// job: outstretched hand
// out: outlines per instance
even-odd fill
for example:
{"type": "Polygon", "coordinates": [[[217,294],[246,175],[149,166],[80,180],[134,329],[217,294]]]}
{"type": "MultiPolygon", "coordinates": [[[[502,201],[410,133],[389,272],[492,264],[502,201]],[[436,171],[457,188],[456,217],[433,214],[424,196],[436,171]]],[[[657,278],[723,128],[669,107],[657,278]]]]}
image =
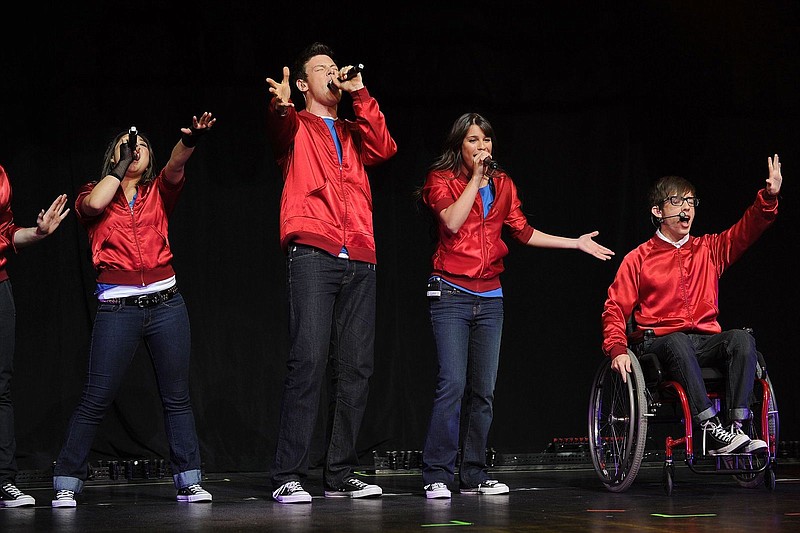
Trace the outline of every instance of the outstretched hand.
{"type": "Polygon", "coordinates": [[[595,257],[602,260],[609,260],[615,253],[611,250],[595,242],[593,238],[600,234],[598,230],[582,235],[577,239],[578,249],[595,257]]]}
{"type": "Polygon", "coordinates": [[[284,65],[283,70],[283,78],[281,82],[278,82],[271,78],[266,78],[266,81],[269,85],[269,91],[275,98],[275,106],[280,115],[285,115],[290,107],[294,107],[294,104],[290,100],[291,95],[290,76],[290,71],[288,67],[284,65]]]}
{"type": "Polygon", "coordinates": [[[67,194],[62,194],[58,196],[47,210],[42,209],[37,217],[37,223],[36,234],[46,236],[54,232],[68,214],[70,210],[65,208],[67,200],[67,194]]]}
{"type": "Polygon", "coordinates": [[[780,190],[782,182],[781,167],[778,154],[775,154],[773,158],[768,158],[769,175],[766,181],[766,189],[767,193],[773,196],[777,196],[780,190]]]}
{"type": "Polygon", "coordinates": [[[184,145],[191,148],[195,146],[200,138],[208,132],[215,123],[217,119],[212,117],[212,113],[208,112],[204,112],[199,119],[194,115],[192,121],[192,126],[187,128],[181,128],[182,136],[182,141],[184,145]]]}

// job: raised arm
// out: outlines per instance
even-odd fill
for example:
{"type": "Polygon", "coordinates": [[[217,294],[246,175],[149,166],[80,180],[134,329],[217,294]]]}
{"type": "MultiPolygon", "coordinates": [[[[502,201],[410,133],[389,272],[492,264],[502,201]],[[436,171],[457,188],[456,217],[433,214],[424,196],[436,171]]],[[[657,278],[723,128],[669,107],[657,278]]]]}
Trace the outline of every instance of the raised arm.
{"type": "Polygon", "coordinates": [[[189,158],[192,154],[198,142],[211,128],[215,123],[217,119],[212,117],[212,113],[205,112],[199,117],[193,115],[191,127],[187,127],[181,128],[182,137],[174,147],[165,168],[165,175],[168,182],[176,184],[183,178],[185,165],[189,158]]]}

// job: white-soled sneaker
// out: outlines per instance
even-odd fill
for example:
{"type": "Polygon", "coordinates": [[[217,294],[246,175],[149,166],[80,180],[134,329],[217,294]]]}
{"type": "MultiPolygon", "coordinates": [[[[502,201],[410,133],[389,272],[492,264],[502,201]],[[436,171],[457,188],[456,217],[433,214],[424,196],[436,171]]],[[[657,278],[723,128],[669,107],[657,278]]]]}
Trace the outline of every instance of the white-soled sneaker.
{"type": "Polygon", "coordinates": [[[306,491],[303,488],[299,481],[294,480],[285,483],[271,493],[274,500],[279,503],[311,503],[312,499],[311,495],[306,491]]]}
{"type": "Polygon", "coordinates": [[[382,496],[382,489],[378,485],[368,484],[355,478],[350,478],[345,480],[342,486],[336,489],[325,489],[325,498],[374,498],[382,496]]]}
{"type": "Polygon", "coordinates": [[[0,507],[10,507],[31,506],[35,505],[35,499],[19,490],[12,482],[7,482],[0,487],[0,507]]]}
{"type": "Polygon", "coordinates": [[[703,430],[703,449],[707,455],[717,455],[737,452],[744,448],[750,441],[749,437],[743,433],[734,433],[723,427],[716,416],[702,422],[701,426],[703,430]]]}
{"type": "Polygon", "coordinates": [[[510,491],[509,487],[505,484],[496,480],[485,480],[476,487],[466,488],[461,488],[459,492],[466,494],[478,494],[491,495],[508,494],[510,491]]]}
{"type": "Polygon", "coordinates": [[[213,498],[211,494],[204,489],[200,484],[192,484],[178,490],[177,497],[177,501],[182,502],[196,503],[205,502],[211,502],[213,498]]]}
{"type": "Polygon", "coordinates": [[[58,490],[55,495],[55,499],[52,500],[51,504],[53,508],[69,508],[76,507],[75,492],[71,490],[58,490]]]}
{"type": "Polygon", "coordinates": [[[446,484],[441,482],[437,482],[426,485],[424,488],[426,495],[426,499],[447,499],[451,498],[451,492],[448,488],[446,484]]]}
{"type": "MultiPolygon", "coordinates": [[[[768,444],[761,439],[751,438],[749,443],[744,446],[740,451],[743,453],[751,453],[768,449],[768,444]]],[[[736,434],[747,435],[742,429],[742,423],[735,421],[731,424],[730,431],[731,433],[736,434]]]]}

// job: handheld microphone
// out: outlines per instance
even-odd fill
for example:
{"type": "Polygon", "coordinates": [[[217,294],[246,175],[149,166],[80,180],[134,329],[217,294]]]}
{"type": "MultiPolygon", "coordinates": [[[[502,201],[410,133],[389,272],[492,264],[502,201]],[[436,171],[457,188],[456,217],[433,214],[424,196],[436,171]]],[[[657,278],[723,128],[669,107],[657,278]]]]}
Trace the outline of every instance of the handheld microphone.
{"type": "Polygon", "coordinates": [[[486,173],[492,173],[500,168],[499,163],[490,156],[483,160],[484,169],[486,173]]]}
{"type": "Polygon", "coordinates": [[[129,130],[128,135],[129,133],[128,145],[131,149],[132,152],[135,152],[138,142],[138,132],[136,127],[132,126],[129,130]]]}
{"type": "Polygon", "coordinates": [[[345,81],[349,80],[353,78],[363,70],[364,65],[359,63],[348,70],[347,73],[340,77],[340,81],[345,81]]]}
{"type": "MultiPolygon", "coordinates": [[[[339,77],[339,81],[347,81],[353,78],[358,74],[364,69],[364,65],[360,63],[353,66],[347,71],[347,73],[339,77]]],[[[335,86],[332,80],[328,82],[328,88],[332,90],[335,86]]]]}

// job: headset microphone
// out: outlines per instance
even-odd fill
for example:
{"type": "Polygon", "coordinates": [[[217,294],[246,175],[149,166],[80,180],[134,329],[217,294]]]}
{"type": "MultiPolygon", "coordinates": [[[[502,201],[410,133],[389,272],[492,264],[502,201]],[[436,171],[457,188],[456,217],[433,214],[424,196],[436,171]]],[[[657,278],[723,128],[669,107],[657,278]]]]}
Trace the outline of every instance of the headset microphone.
{"type": "Polygon", "coordinates": [[[678,214],[660,218],[660,222],[662,222],[670,218],[679,218],[680,223],[681,222],[688,222],[690,218],[685,212],[682,211],[678,214]]]}

